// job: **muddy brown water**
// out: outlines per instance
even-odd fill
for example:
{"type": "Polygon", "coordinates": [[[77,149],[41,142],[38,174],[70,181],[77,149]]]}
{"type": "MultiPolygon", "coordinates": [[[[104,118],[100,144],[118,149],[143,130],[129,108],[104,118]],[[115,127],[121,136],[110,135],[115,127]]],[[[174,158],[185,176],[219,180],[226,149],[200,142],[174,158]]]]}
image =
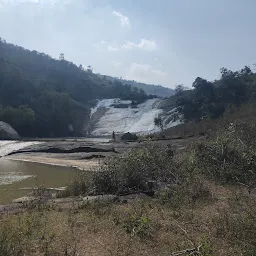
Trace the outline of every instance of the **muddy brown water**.
{"type": "Polygon", "coordinates": [[[16,161],[4,159],[0,159],[0,204],[5,204],[11,202],[11,200],[27,195],[30,191],[28,189],[32,189],[36,187],[40,187],[53,188],[66,186],[69,182],[78,177],[79,171],[76,169],[69,167],[52,166],[44,164],[26,162],[16,161]]]}

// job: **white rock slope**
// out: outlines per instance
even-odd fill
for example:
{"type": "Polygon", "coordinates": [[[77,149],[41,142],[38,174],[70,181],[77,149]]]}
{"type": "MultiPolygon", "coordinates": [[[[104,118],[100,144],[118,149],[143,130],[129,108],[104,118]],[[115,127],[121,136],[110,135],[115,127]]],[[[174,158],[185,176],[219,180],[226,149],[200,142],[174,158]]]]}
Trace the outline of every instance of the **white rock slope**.
{"type": "MultiPolygon", "coordinates": [[[[160,130],[154,124],[154,118],[159,115],[163,114],[163,110],[158,108],[161,99],[151,99],[139,105],[135,108],[127,107],[129,108],[117,108],[113,107],[113,104],[130,104],[132,101],[123,101],[119,99],[105,99],[98,102],[97,106],[91,110],[92,116],[101,108],[105,108],[106,110],[105,114],[101,117],[95,125],[91,135],[95,136],[99,136],[110,135],[114,131],[117,133],[123,133],[128,132],[140,134],[146,134],[158,131],[160,130]]],[[[178,121],[173,123],[168,123],[165,128],[177,125],[181,122],[178,121]]]]}

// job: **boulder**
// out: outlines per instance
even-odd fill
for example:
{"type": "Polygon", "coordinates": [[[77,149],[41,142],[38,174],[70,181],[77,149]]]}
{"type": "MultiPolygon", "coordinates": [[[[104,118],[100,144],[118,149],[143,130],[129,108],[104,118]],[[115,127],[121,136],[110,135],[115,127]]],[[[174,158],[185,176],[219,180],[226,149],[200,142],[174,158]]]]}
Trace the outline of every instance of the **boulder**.
{"type": "Polygon", "coordinates": [[[134,141],[138,140],[138,138],[136,134],[132,134],[128,132],[126,133],[121,136],[121,140],[128,141],[134,141]]]}
{"type": "Polygon", "coordinates": [[[19,138],[19,136],[17,132],[8,124],[4,122],[0,121],[0,140],[15,140],[19,138]]]}

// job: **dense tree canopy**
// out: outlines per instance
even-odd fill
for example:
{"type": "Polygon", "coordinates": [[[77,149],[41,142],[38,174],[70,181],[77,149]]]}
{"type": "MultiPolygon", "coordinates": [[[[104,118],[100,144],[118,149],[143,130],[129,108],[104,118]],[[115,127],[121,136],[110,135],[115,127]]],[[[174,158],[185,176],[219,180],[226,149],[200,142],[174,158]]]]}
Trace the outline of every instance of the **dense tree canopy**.
{"type": "Polygon", "coordinates": [[[111,82],[116,81],[120,82],[123,84],[128,84],[132,86],[132,88],[134,88],[143,89],[147,95],[155,95],[158,97],[168,97],[172,95],[174,95],[174,90],[170,88],[159,85],[147,84],[133,80],[126,80],[121,77],[114,77],[103,75],[98,74],[98,76],[103,78],[104,80],[113,81],[111,82]]]}
{"type": "Polygon", "coordinates": [[[249,67],[245,66],[244,68],[238,71],[234,72],[225,68],[221,68],[221,78],[212,82],[206,80],[200,77],[196,78],[193,84],[193,90],[185,90],[180,86],[176,88],[177,106],[179,113],[183,115],[185,121],[216,118],[222,115],[225,110],[232,105],[239,106],[250,101],[256,100],[256,76],[249,67]]]}
{"type": "Polygon", "coordinates": [[[52,58],[48,55],[34,51],[30,51],[18,46],[7,43],[0,38],[0,119],[9,123],[19,132],[21,136],[39,136],[39,137],[80,135],[81,131],[88,121],[90,114],[90,108],[95,103],[95,99],[106,98],[119,98],[132,100],[141,102],[147,98],[147,96],[142,89],[133,88],[129,85],[124,85],[119,81],[109,81],[93,73],[90,65],[86,71],[81,64],[79,67],[71,62],[65,60],[64,53],[61,53],[58,60],[52,58]]]}

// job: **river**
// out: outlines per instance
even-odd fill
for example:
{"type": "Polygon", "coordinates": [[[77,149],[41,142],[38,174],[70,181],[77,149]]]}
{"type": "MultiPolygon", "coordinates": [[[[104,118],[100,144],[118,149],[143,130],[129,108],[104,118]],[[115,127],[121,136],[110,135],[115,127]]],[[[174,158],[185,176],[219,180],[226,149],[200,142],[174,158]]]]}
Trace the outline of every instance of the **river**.
{"type": "MultiPolygon", "coordinates": [[[[57,166],[42,164],[36,162],[14,161],[4,157],[15,151],[34,145],[50,142],[83,142],[95,144],[108,143],[110,139],[104,138],[66,138],[64,139],[42,139],[35,141],[31,140],[25,141],[0,141],[0,204],[8,203],[12,200],[28,194],[28,188],[42,187],[49,188],[66,186],[68,182],[78,176],[78,170],[74,168],[57,166]]],[[[67,164],[67,159],[65,164],[71,166],[70,162],[67,164]]]]}
{"type": "Polygon", "coordinates": [[[11,200],[27,195],[29,191],[26,189],[29,188],[39,187],[41,186],[49,188],[50,187],[61,187],[66,186],[68,182],[74,179],[78,176],[79,171],[73,168],[67,167],[52,166],[44,164],[25,162],[15,161],[9,160],[2,158],[0,161],[0,204],[9,203],[11,200]]]}

